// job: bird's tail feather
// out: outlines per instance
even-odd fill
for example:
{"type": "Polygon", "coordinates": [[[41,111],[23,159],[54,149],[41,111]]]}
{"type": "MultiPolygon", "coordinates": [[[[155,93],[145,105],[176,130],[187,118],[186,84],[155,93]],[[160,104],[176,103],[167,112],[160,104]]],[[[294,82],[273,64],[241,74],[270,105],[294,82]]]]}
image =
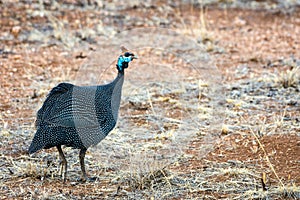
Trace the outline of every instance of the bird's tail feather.
{"type": "Polygon", "coordinates": [[[44,131],[39,129],[38,129],[36,133],[28,150],[28,153],[31,154],[32,154],[38,151],[39,150],[44,148],[44,131]]]}

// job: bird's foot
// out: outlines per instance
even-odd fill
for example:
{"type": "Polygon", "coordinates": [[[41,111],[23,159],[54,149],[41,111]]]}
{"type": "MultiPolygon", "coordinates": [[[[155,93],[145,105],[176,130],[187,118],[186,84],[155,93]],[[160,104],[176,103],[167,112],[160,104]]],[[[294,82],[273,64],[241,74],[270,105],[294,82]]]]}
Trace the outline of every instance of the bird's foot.
{"type": "Polygon", "coordinates": [[[97,179],[97,177],[81,177],[79,180],[79,182],[85,183],[86,182],[95,182],[97,179]]]}

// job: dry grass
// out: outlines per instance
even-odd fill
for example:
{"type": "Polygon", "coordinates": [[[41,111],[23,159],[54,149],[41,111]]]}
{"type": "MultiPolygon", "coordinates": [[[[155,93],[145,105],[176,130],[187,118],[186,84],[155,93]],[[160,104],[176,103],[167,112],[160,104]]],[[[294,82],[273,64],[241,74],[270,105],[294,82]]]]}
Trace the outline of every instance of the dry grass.
{"type": "Polygon", "coordinates": [[[285,88],[292,87],[298,87],[300,80],[300,66],[295,66],[297,67],[292,67],[292,69],[288,70],[285,72],[281,72],[277,79],[276,80],[277,83],[285,88]]]}
{"type": "MultiPolygon", "coordinates": [[[[33,124],[35,112],[50,88],[59,82],[71,80],[79,73],[74,56],[70,50],[79,43],[77,36],[67,28],[59,15],[55,15],[46,9],[43,4],[39,4],[39,14],[43,14],[53,29],[52,37],[60,43],[58,47],[40,47],[37,52],[22,49],[18,50],[25,53],[7,60],[3,59],[3,66],[15,66],[15,71],[0,71],[8,77],[20,76],[19,86],[13,78],[1,93],[3,97],[9,95],[14,96],[15,101],[7,101],[3,98],[3,111],[0,115],[0,188],[1,198],[22,199],[97,199],[101,198],[114,199],[292,199],[300,199],[299,177],[297,171],[299,165],[298,154],[299,124],[297,107],[300,102],[296,99],[299,88],[299,67],[293,63],[282,63],[290,69],[277,67],[278,71],[273,77],[271,69],[266,69],[267,79],[257,72],[255,67],[261,68],[260,64],[248,69],[255,75],[249,78],[246,74],[224,83],[222,92],[216,87],[219,83],[213,76],[227,75],[225,71],[219,72],[209,64],[200,59],[194,63],[181,57],[192,55],[189,59],[204,55],[188,42],[183,47],[177,46],[176,38],[182,43],[188,36],[195,40],[206,44],[205,52],[220,53],[216,51],[217,38],[212,36],[214,32],[208,19],[209,11],[201,5],[200,10],[192,6],[187,9],[191,18],[185,18],[184,11],[174,11],[181,22],[177,25],[183,28],[176,31],[182,35],[168,36],[170,45],[164,45],[168,52],[158,49],[159,44],[155,47],[137,49],[139,56],[145,58],[137,64],[140,68],[128,72],[120,120],[117,128],[98,146],[89,149],[86,160],[89,174],[98,178],[95,182],[81,183],[77,181],[80,176],[80,166],[78,162],[78,151],[65,148],[69,165],[68,181],[63,185],[59,172],[59,157],[55,149],[46,150],[29,157],[26,152],[34,132],[33,124]],[[140,78],[143,73],[147,74],[152,84],[140,78]],[[210,70],[194,67],[199,65],[210,66],[210,70]],[[135,78],[139,86],[130,83],[135,78]],[[174,79],[173,73],[182,75],[174,79]],[[12,94],[12,87],[18,91],[12,94]],[[225,96],[228,101],[221,101],[225,96]],[[220,124],[223,119],[225,125],[220,124]]],[[[76,49],[91,58],[104,58],[104,62],[110,62],[106,51],[92,57],[83,49],[76,49]]],[[[150,43],[161,37],[165,39],[169,32],[151,34],[150,43]]],[[[132,35],[132,41],[139,45],[145,41],[139,42],[140,35],[132,35]]],[[[99,23],[96,19],[91,17],[89,27],[99,23]]],[[[226,59],[227,53],[221,52],[222,59],[226,59]]],[[[119,15],[106,11],[118,19],[119,15]]],[[[238,65],[230,58],[230,65],[238,65]]],[[[109,54],[114,50],[114,46],[108,50],[109,54]]],[[[87,25],[82,22],[80,30],[87,25]]],[[[59,7],[57,14],[65,8],[59,7]]],[[[131,8],[125,12],[130,16],[131,8]]],[[[139,4],[133,11],[139,10],[139,4]]],[[[94,73],[99,70],[96,65],[94,73]]],[[[230,16],[229,9],[225,11],[230,16]]]]}

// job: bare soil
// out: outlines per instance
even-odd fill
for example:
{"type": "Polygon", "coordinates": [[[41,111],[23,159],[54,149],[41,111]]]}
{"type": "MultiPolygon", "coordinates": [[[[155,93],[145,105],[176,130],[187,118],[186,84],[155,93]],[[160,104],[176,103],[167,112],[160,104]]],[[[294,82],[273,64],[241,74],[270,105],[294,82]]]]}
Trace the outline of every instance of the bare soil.
{"type": "Polygon", "coordinates": [[[172,3],[163,1],[121,3],[117,1],[92,1],[92,6],[84,1],[22,1],[16,2],[0,1],[0,84],[1,88],[0,111],[0,199],[230,199],[300,199],[300,39],[300,9],[296,6],[285,10],[275,7],[281,4],[276,1],[253,1],[260,5],[276,5],[272,7],[236,7],[220,3],[204,6],[176,1],[172,3]],[[118,47],[122,45],[128,46],[136,51],[140,58],[127,72],[128,76],[123,95],[118,127],[98,147],[94,147],[87,153],[86,164],[90,175],[98,179],[94,182],[80,183],[80,167],[78,161],[78,150],[65,149],[69,163],[69,173],[66,183],[62,183],[59,173],[59,158],[55,148],[41,151],[31,157],[26,153],[35,131],[34,122],[36,113],[50,89],[60,82],[80,82],[85,79],[92,83],[86,76],[93,74],[97,82],[109,81],[115,76],[114,61],[120,53],[118,47]],[[188,38],[201,47],[203,54],[208,55],[216,67],[212,67],[203,75],[202,67],[198,76],[187,60],[177,59],[181,56],[197,55],[196,47],[179,39],[188,38]],[[223,90],[218,94],[217,111],[211,114],[209,92],[201,92],[199,79],[205,80],[202,86],[206,89],[214,86],[209,82],[213,76],[223,79],[213,82],[223,90]],[[165,32],[154,33],[152,41],[147,30],[172,29],[171,44],[166,45],[165,32]],[[139,31],[149,38],[144,38],[140,35],[126,35],[126,45],[120,42],[121,35],[127,32],[135,34],[139,31]],[[213,127],[209,120],[217,117],[218,112],[221,123],[213,127]],[[134,84],[148,86],[132,90],[134,84]],[[177,83],[185,88],[184,92],[175,87],[177,83]],[[98,73],[98,66],[105,65],[105,69],[98,73]],[[169,86],[165,77],[173,81],[169,86]],[[166,52],[157,50],[160,45],[166,52]],[[162,40],[156,40],[157,35],[161,35],[162,40]],[[85,67],[87,63],[95,68],[85,67]]]}

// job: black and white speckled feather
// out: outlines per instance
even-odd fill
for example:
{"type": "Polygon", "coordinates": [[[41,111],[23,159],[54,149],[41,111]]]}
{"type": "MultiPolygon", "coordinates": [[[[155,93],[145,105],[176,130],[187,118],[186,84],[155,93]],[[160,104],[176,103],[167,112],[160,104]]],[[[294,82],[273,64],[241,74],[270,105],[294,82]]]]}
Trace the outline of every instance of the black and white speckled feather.
{"type": "Polygon", "coordinates": [[[124,79],[124,73],[119,73],[116,79],[108,85],[81,87],[66,83],[62,83],[52,89],[41,109],[38,111],[36,123],[37,132],[29,149],[30,154],[35,152],[43,148],[50,148],[59,145],[65,145],[80,149],[84,147],[87,148],[98,143],[107,136],[110,131],[115,127],[117,119],[121,96],[121,91],[124,79]]]}
{"type": "MultiPolygon", "coordinates": [[[[128,63],[135,58],[134,54],[126,52],[124,56],[120,56],[117,64],[118,74],[116,78],[110,83],[105,85],[91,86],[78,86],[67,83],[61,83],[52,89],[48,95],[42,107],[37,113],[36,126],[37,130],[28,151],[31,154],[41,149],[45,149],[57,146],[61,157],[66,165],[66,161],[63,154],[60,146],[64,145],[75,148],[81,149],[80,157],[83,161],[86,149],[93,145],[97,144],[106,137],[111,130],[115,127],[117,121],[120,104],[122,88],[124,80],[124,69],[128,67],[128,63]]],[[[84,166],[82,166],[83,175],[86,176],[84,166]]]]}

